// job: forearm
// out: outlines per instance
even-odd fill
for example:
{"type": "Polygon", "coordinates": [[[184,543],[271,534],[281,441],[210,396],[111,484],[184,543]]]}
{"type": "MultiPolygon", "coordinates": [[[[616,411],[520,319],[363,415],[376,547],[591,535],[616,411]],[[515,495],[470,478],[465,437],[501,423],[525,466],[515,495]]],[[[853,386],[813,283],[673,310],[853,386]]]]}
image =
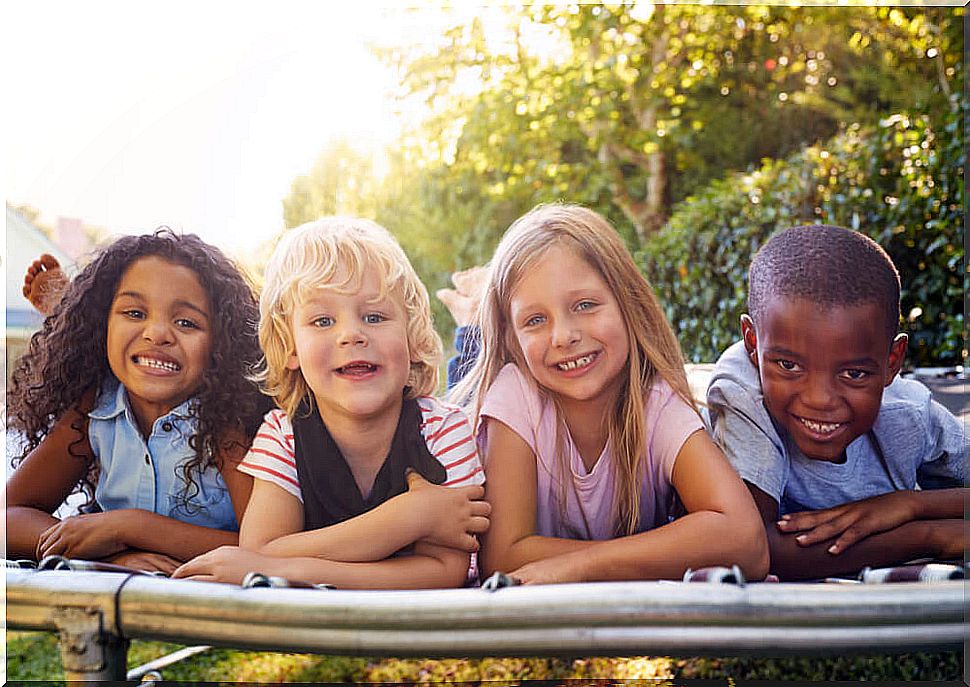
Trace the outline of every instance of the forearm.
{"type": "Polygon", "coordinates": [[[383,560],[397,551],[413,543],[425,534],[418,518],[410,517],[408,493],[398,495],[366,513],[328,527],[285,535],[264,544],[257,549],[262,554],[278,557],[310,556],[351,563],[360,563],[383,560]]]}
{"type": "Polygon", "coordinates": [[[744,521],[724,513],[713,511],[696,511],[656,529],[630,536],[600,542],[594,554],[589,556],[583,565],[585,581],[600,581],[646,579],[681,579],[687,569],[697,569],[705,567],[738,565],[747,579],[760,580],[769,572],[768,548],[760,522],[753,518],[744,521]]]}
{"type": "Polygon", "coordinates": [[[560,555],[586,551],[600,542],[529,535],[509,544],[504,545],[490,540],[486,534],[479,558],[479,564],[482,569],[483,578],[497,571],[508,573],[526,564],[560,555]]]}
{"type": "Polygon", "coordinates": [[[260,572],[289,579],[315,583],[328,583],[344,589],[412,589],[460,587],[464,581],[468,566],[468,556],[463,556],[464,564],[431,556],[415,554],[373,562],[361,563],[338,562],[309,557],[269,558],[260,572]]]}
{"type": "Polygon", "coordinates": [[[14,506],[6,508],[7,538],[7,557],[12,559],[21,558],[35,559],[37,546],[40,535],[46,530],[60,521],[47,512],[26,506],[14,506]]]}
{"type": "Polygon", "coordinates": [[[953,489],[921,490],[912,492],[915,518],[924,519],[963,518],[970,490],[966,488],[951,488],[953,489]]]}
{"type": "Polygon", "coordinates": [[[238,533],[215,529],[187,523],[165,516],[139,509],[125,509],[123,518],[119,518],[122,524],[117,534],[118,540],[128,548],[164,554],[181,561],[185,561],[223,545],[236,545],[238,541],[238,533]]]}
{"type": "Polygon", "coordinates": [[[881,567],[901,564],[914,559],[945,555],[945,547],[939,540],[941,526],[948,527],[960,522],[953,520],[913,520],[891,530],[871,535],[836,556],[828,552],[835,538],[807,546],[800,546],[795,540],[796,533],[786,534],[777,531],[773,524],[769,524],[767,532],[771,556],[771,571],[783,580],[817,579],[831,576],[854,575],[865,567],[881,567]]]}

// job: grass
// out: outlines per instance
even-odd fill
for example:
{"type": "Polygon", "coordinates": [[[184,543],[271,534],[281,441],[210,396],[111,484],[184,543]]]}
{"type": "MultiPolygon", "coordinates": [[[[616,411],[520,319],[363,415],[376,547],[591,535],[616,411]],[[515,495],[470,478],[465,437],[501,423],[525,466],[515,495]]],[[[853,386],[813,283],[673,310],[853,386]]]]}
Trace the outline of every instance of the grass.
{"type": "MultiPolygon", "coordinates": [[[[336,682],[409,683],[460,682],[473,684],[488,680],[489,687],[531,680],[560,681],[569,679],[646,681],[655,685],[657,681],[690,679],[853,680],[959,681],[962,677],[964,657],[960,651],[907,653],[899,655],[777,658],[679,658],[657,657],[561,659],[552,658],[416,659],[383,659],[244,651],[215,648],[162,670],[166,682],[336,682]]],[[[64,678],[54,634],[33,632],[7,632],[7,680],[62,682],[64,678]]],[[[133,641],[128,654],[128,666],[132,668],[179,649],[182,645],[145,641],[133,641]]]]}

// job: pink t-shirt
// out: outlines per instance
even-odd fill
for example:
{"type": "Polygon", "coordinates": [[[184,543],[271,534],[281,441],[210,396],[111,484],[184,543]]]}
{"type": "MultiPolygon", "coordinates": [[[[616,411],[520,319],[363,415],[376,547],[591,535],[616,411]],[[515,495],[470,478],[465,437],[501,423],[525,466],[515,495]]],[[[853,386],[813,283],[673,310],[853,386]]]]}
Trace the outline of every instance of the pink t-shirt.
{"type": "MultiPolygon", "coordinates": [[[[614,538],[614,488],[616,472],[609,441],[589,474],[577,449],[563,424],[563,439],[573,486],[566,480],[565,523],[562,517],[560,467],[557,460],[556,411],[551,399],[537,388],[536,384],[512,364],[508,364],[500,372],[486,394],[482,407],[478,433],[480,452],[486,457],[488,425],[485,418],[501,421],[522,438],[532,450],[537,459],[537,498],[536,535],[600,540],[614,538]],[[591,531],[586,532],[583,513],[591,531]]],[[[642,464],[640,503],[640,532],[666,524],[672,515],[675,493],[670,482],[676,456],[689,436],[704,427],[698,414],[672,390],[666,382],[660,380],[651,389],[646,400],[647,455],[642,464]]]]}

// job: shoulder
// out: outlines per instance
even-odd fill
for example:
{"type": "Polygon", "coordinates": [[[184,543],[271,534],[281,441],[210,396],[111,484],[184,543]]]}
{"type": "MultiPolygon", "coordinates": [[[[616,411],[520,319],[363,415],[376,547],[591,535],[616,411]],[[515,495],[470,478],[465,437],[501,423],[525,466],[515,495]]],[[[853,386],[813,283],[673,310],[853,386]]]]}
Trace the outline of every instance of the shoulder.
{"type": "Polygon", "coordinates": [[[262,424],[253,440],[250,453],[254,453],[279,457],[292,458],[293,452],[293,430],[290,419],[287,413],[280,409],[273,409],[266,414],[262,424]]]}
{"type": "Polygon", "coordinates": [[[498,401],[512,402],[518,404],[522,404],[538,398],[538,391],[532,381],[513,363],[507,363],[500,371],[486,392],[483,406],[487,406],[498,401]]]}
{"type": "Polygon", "coordinates": [[[420,396],[415,399],[422,415],[421,430],[429,451],[446,470],[445,486],[464,486],[483,483],[484,476],[471,426],[466,415],[459,407],[430,396],[420,396]]]}
{"type": "Polygon", "coordinates": [[[749,390],[756,390],[760,396],[761,388],[760,377],[757,369],[750,359],[742,341],[738,341],[727,348],[716,361],[709,385],[709,395],[711,389],[732,385],[749,390]]]}

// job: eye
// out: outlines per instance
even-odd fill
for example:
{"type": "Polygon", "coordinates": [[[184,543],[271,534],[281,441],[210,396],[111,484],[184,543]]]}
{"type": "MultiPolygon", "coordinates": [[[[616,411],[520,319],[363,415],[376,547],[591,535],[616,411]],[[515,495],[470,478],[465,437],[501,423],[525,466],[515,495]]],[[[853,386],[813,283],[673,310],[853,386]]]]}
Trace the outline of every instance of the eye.
{"type": "Polygon", "coordinates": [[[526,319],[523,324],[524,327],[533,327],[537,326],[541,324],[545,321],[544,317],[540,315],[533,315],[526,319]]]}
{"type": "Polygon", "coordinates": [[[364,316],[363,321],[368,324],[378,324],[387,320],[387,317],[380,313],[369,313],[364,316]]]}
{"type": "Polygon", "coordinates": [[[175,324],[180,328],[189,329],[198,329],[200,328],[198,324],[192,320],[187,318],[179,318],[175,320],[175,324]]]}
{"type": "Polygon", "coordinates": [[[122,315],[128,318],[136,320],[140,320],[145,318],[145,314],[142,310],[135,308],[128,308],[120,311],[122,315]]]}
{"type": "Polygon", "coordinates": [[[595,301],[587,300],[583,300],[578,303],[574,308],[579,311],[589,310],[596,307],[597,303],[595,301]]]}
{"type": "Polygon", "coordinates": [[[846,378],[852,381],[863,381],[867,379],[871,376],[871,372],[860,369],[847,369],[842,372],[842,375],[846,378]]]}
{"type": "Polygon", "coordinates": [[[787,372],[794,372],[799,370],[798,364],[790,360],[784,359],[780,359],[775,362],[781,369],[787,372]]]}
{"type": "Polygon", "coordinates": [[[333,325],[334,321],[330,316],[320,316],[312,320],[312,324],[317,327],[323,328],[328,327],[333,325]]]}

